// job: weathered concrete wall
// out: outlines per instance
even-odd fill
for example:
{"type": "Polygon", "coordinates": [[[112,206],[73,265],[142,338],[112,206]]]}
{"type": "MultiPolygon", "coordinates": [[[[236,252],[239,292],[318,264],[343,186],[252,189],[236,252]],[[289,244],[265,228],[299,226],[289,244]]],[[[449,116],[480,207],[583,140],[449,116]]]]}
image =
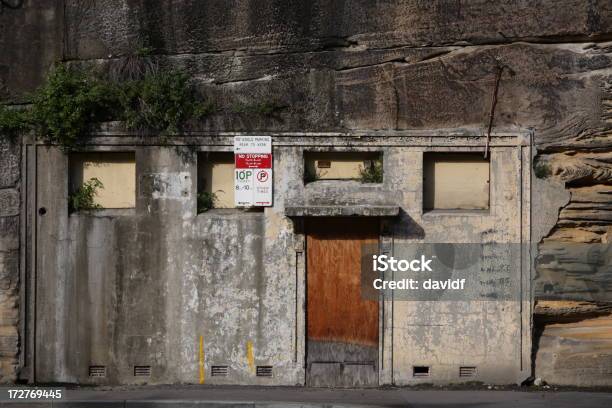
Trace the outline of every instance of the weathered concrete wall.
{"type": "MultiPolygon", "coordinates": [[[[134,146],[137,165],[137,208],[68,214],[67,183],[53,183],[68,172],[68,157],[58,149],[38,145],[36,207],[48,210],[38,218],[36,247],[39,254],[37,269],[36,381],[53,381],[104,384],[129,383],[199,383],[201,363],[207,383],[288,385],[303,384],[305,380],[304,237],[299,221],[285,216],[286,207],[301,206],[351,207],[361,205],[400,206],[405,215],[388,221],[386,237],[395,243],[387,251],[408,242],[493,242],[518,244],[525,241],[522,231],[529,231],[528,201],[516,198],[529,191],[530,154],[521,137],[494,137],[491,149],[492,206],[486,213],[423,215],[422,182],[422,152],[457,150],[481,152],[483,137],[416,136],[399,138],[283,137],[274,139],[274,206],[255,213],[221,209],[196,214],[196,153],[183,147],[134,146]],[[368,185],[353,181],[304,183],[303,151],[327,150],[326,144],[333,144],[335,150],[382,152],[386,174],[383,183],[368,185]],[[134,365],[151,365],[152,377],[140,378],[133,375],[134,365]],[[89,377],[88,366],[107,366],[106,377],[89,377]],[[229,366],[227,377],[210,377],[211,367],[219,365],[229,366]],[[256,377],[255,366],[273,366],[272,378],[256,377]]],[[[497,383],[520,382],[529,375],[529,301],[523,304],[520,292],[516,299],[464,302],[458,307],[456,301],[398,302],[384,314],[391,319],[382,323],[380,351],[387,359],[381,372],[381,384],[412,384],[420,382],[488,381],[497,383]],[[432,374],[426,379],[412,379],[412,366],[417,363],[432,366],[432,374]],[[461,365],[478,366],[478,375],[465,379],[457,377],[461,365]]],[[[199,151],[231,150],[232,137],[198,139],[199,151]]],[[[511,270],[511,278],[528,284],[529,262],[524,263],[526,269],[511,270]]],[[[93,143],[100,150],[126,151],[126,146],[115,146],[102,139],[93,143]]],[[[485,270],[473,279],[494,279],[495,275],[485,270]]],[[[516,290],[529,294],[528,286],[516,290]]]]}
{"type": "MultiPolygon", "coordinates": [[[[197,127],[208,130],[283,131],[325,131],[370,132],[416,128],[487,127],[497,72],[502,67],[493,128],[532,128],[542,170],[536,173],[551,182],[536,182],[533,188],[535,241],[547,237],[541,245],[536,278],[536,296],[592,301],[591,293],[577,290],[575,284],[566,290],[567,273],[579,284],[591,284],[593,274],[581,273],[581,256],[569,267],[563,258],[555,262],[558,246],[567,243],[609,243],[610,226],[610,172],[612,76],[612,7],[607,0],[524,0],[492,2],[483,0],[435,1],[410,0],[377,2],[365,1],[195,1],[68,0],[36,2],[27,0],[15,10],[4,7],[0,16],[0,98],[18,103],[27,99],[26,92],[38,85],[50,63],[56,59],[102,64],[111,69],[121,65],[123,57],[142,47],[151,47],[158,64],[186,69],[222,110],[197,127]],[[272,102],[280,108],[271,116],[235,113],[231,106],[272,102]],[[562,202],[569,191],[572,201],[562,202]]],[[[14,182],[3,196],[2,207],[11,210],[14,182]]],[[[4,231],[18,231],[16,214],[6,218],[4,231]]],[[[10,305],[2,314],[9,315],[14,308],[10,305]]],[[[610,296],[607,288],[598,295],[610,296]]],[[[594,277],[607,274],[603,268],[594,277]]]]}
{"type": "MultiPolygon", "coordinates": [[[[261,384],[299,384],[301,363],[295,361],[295,254],[286,250],[292,247],[289,222],[278,217],[274,208],[258,213],[212,211],[196,214],[196,156],[192,151],[188,162],[173,149],[156,147],[136,148],[138,183],[136,209],[106,210],[92,214],[68,214],[66,185],[52,182],[67,172],[67,157],[56,149],[38,148],[39,181],[38,205],[49,209],[38,224],[38,247],[44,254],[37,268],[45,273],[39,279],[38,314],[48,318],[37,325],[37,381],[112,383],[199,383],[199,341],[203,340],[206,383],[253,383],[260,379],[254,376],[256,365],[273,365],[275,372],[273,379],[262,378],[261,384]],[[152,377],[141,379],[133,375],[133,365],[151,365],[152,377]],[[211,365],[229,365],[228,378],[209,377],[211,365]],[[89,365],[107,366],[106,378],[89,378],[89,365]],[[255,360],[249,361],[246,351],[251,346],[255,360]]],[[[283,152],[279,152],[276,161],[283,161],[283,152]]]]}

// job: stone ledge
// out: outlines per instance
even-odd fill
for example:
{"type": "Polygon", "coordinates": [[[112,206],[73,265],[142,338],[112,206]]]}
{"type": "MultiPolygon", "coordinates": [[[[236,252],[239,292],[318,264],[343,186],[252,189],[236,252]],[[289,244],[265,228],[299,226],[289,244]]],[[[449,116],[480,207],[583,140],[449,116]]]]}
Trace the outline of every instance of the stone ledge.
{"type": "Polygon", "coordinates": [[[285,215],[289,217],[343,217],[350,216],[381,217],[394,217],[399,215],[400,210],[400,206],[379,206],[357,205],[349,205],[345,206],[290,206],[285,208],[285,215]]]}

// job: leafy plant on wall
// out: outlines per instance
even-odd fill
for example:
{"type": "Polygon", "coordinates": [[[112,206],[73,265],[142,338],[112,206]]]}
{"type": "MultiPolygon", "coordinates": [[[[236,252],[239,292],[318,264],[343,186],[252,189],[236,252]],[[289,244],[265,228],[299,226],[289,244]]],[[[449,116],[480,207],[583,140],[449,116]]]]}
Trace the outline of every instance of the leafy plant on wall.
{"type": "Polygon", "coordinates": [[[0,105],[0,134],[4,135],[9,141],[13,142],[17,137],[21,133],[28,130],[29,126],[29,111],[21,109],[9,108],[3,105],[0,105]]]}
{"type": "Polygon", "coordinates": [[[98,190],[104,188],[103,184],[98,178],[92,178],[85,182],[74,192],[69,197],[69,208],[70,212],[86,211],[102,209],[102,206],[95,202],[95,197],[98,193],[98,190]]]}
{"type": "Polygon", "coordinates": [[[217,195],[213,192],[200,192],[197,196],[197,212],[200,213],[207,211],[215,207],[216,203],[217,203],[218,199],[217,195]]]}
{"type": "Polygon", "coordinates": [[[151,129],[164,133],[175,133],[180,131],[181,125],[191,119],[199,119],[214,112],[214,107],[211,103],[198,101],[194,91],[190,85],[188,76],[184,73],[176,71],[162,71],[157,73],[144,75],[143,79],[125,82],[117,88],[117,95],[122,111],[122,115],[128,129],[151,129]]]}
{"type": "Polygon", "coordinates": [[[360,168],[360,181],[364,183],[383,183],[383,164],[381,160],[372,160],[369,164],[364,166],[360,168]]]}
{"type": "Polygon", "coordinates": [[[112,120],[124,121],[128,129],[148,129],[156,131],[163,135],[178,132],[189,119],[201,119],[215,111],[214,103],[199,98],[186,74],[178,71],[155,70],[148,72],[140,79],[117,82],[106,79],[101,79],[99,73],[59,64],[50,72],[45,83],[32,96],[32,103],[27,109],[15,109],[0,105],[0,134],[14,141],[16,134],[30,131],[34,132],[47,142],[59,145],[68,152],[85,142],[93,127],[100,122],[112,120]]]}
{"type": "Polygon", "coordinates": [[[78,70],[70,69],[63,65],[58,65],[49,75],[46,82],[34,95],[29,120],[33,130],[44,137],[48,141],[62,146],[68,149],[75,146],[81,138],[89,132],[91,124],[112,119],[117,108],[114,87],[110,83],[103,81],[88,73],[78,70]]]}

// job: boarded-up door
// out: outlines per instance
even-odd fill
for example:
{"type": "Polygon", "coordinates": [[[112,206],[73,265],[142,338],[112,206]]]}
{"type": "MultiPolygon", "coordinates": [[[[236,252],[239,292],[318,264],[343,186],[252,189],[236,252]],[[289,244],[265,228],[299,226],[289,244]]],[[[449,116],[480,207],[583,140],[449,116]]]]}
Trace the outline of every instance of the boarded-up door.
{"type": "Polygon", "coordinates": [[[379,225],[378,219],[370,218],[362,219],[324,218],[308,220],[306,225],[307,239],[307,385],[314,386],[347,387],[360,386],[378,386],[379,307],[377,299],[362,296],[361,265],[363,256],[371,259],[371,255],[363,252],[373,252],[378,247],[379,225]]]}

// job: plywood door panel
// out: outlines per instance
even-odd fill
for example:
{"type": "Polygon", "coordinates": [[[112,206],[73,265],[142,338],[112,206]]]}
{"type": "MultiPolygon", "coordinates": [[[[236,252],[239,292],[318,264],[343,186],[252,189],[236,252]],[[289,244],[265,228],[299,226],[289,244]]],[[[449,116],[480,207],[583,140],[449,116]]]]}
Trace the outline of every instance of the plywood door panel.
{"type": "Polygon", "coordinates": [[[349,386],[368,385],[367,382],[375,382],[378,350],[379,312],[378,300],[362,297],[361,265],[364,247],[377,248],[378,236],[378,219],[317,219],[307,222],[307,351],[308,373],[312,377],[317,369],[321,372],[328,370],[328,374],[321,374],[316,381],[309,381],[309,385],[349,386]],[[351,370],[355,370],[355,364],[367,364],[369,368],[364,371],[372,373],[364,377],[363,373],[359,372],[360,379],[341,378],[343,373],[348,373],[347,363],[351,364],[351,370]]]}
{"type": "MultiPolygon", "coordinates": [[[[366,228],[362,231],[346,231],[346,229],[335,232],[329,229],[331,225],[327,225],[325,229],[309,234],[307,243],[308,251],[308,307],[307,314],[309,339],[318,340],[339,341],[356,344],[378,345],[378,302],[373,300],[363,300],[361,294],[361,248],[363,244],[375,244],[378,239],[377,232],[366,228]]],[[[371,226],[360,222],[360,226],[371,226]]]]}

